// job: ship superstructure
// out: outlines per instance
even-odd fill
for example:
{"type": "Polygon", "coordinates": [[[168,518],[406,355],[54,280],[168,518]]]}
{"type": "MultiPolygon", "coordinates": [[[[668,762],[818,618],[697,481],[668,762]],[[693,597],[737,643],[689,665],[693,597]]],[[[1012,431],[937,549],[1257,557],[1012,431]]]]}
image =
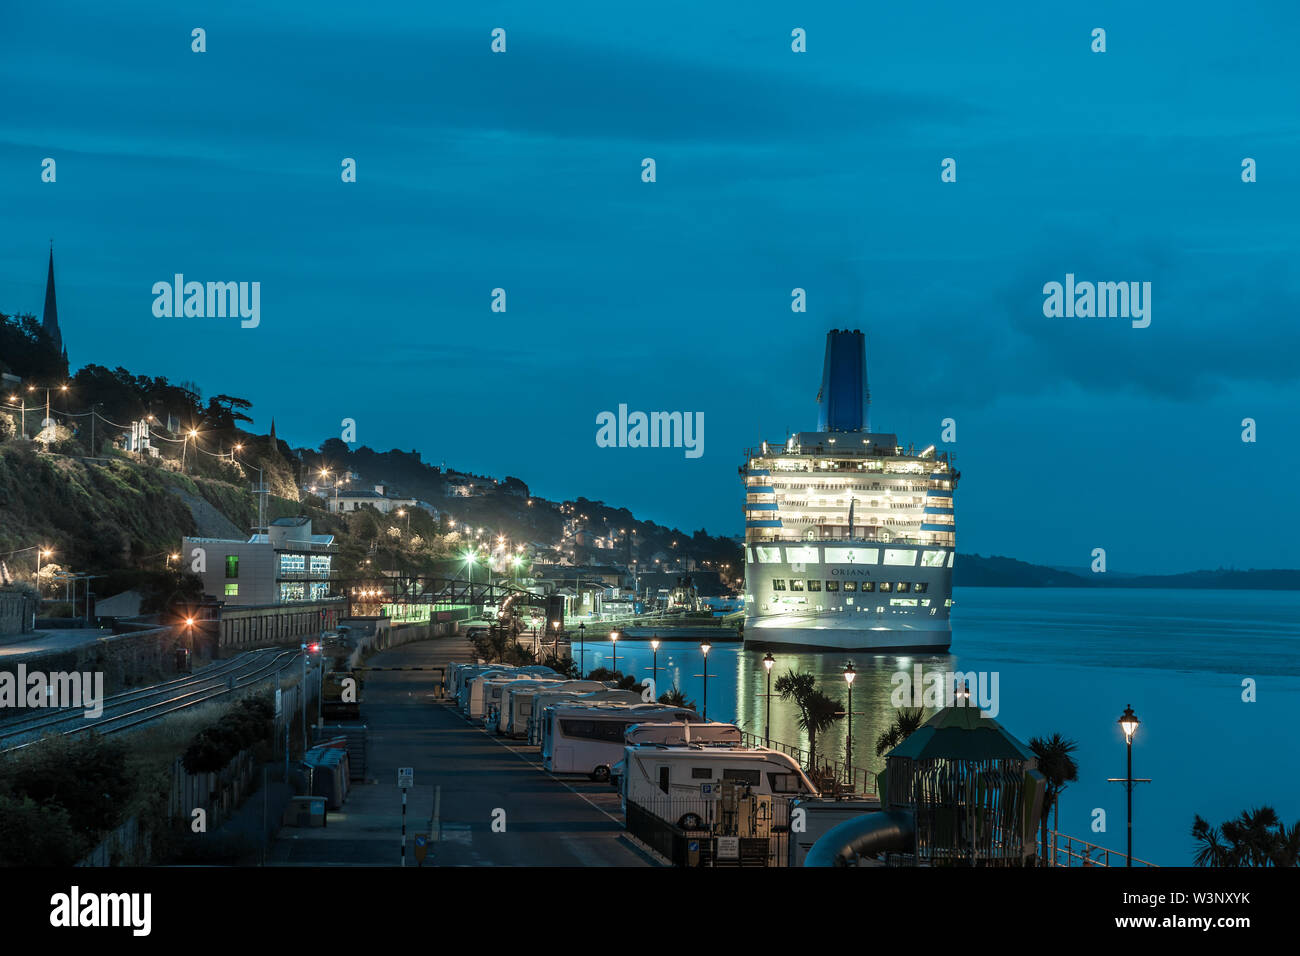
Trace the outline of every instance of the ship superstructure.
{"type": "Polygon", "coordinates": [[[860,331],[828,332],[817,429],[748,450],[741,472],[745,485],[746,536],[745,645],[791,645],[812,649],[945,651],[950,643],[951,574],[955,556],[954,493],[959,476],[946,453],[902,447],[895,434],[871,431],[864,337],[860,331]]]}

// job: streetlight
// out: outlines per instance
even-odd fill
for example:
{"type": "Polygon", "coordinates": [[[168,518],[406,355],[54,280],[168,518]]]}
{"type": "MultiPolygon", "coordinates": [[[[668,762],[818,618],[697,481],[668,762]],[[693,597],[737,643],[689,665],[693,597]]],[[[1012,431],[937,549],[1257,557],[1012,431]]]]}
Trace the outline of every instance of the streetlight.
{"type": "Polygon", "coordinates": [[[706,639],[700,646],[704,658],[703,677],[704,681],[703,688],[703,718],[707,723],[707,688],[708,672],[707,655],[711,649],[711,645],[706,639]]]}
{"type": "Polygon", "coordinates": [[[763,660],[763,665],[766,671],[767,685],[767,709],[765,729],[765,746],[770,746],[771,695],[771,679],[772,671],[775,661],[773,656],[769,650],[763,660]]]}
{"type": "Polygon", "coordinates": [[[652,675],[652,686],[657,693],[657,652],[660,645],[660,642],[656,635],[650,642],[653,654],[652,675]]]}
{"type": "Polygon", "coordinates": [[[846,768],[846,776],[851,780],[849,767],[851,766],[852,756],[852,688],[856,673],[852,660],[846,664],[843,675],[847,685],[848,700],[847,705],[847,719],[846,768]]]}
{"type": "Polygon", "coordinates": [[[610,636],[612,651],[612,663],[611,670],[616,676],[617,672],[617,658],[616,643],[619,637],[619,632],[616,630],[611,630],[610,636]]]}
{"type": "Polygon", "coordinates": [[[1125,736],[1127,755],[1126,787],[1127,793],[1127,838],[1126,867],[1132,867],[1132,795],[1134,781],[1132,777],[1132,746],[1133,738],[1140,726],[1140,722],[1129,704],[1118,721],[1125,736]]]}
{"type": "Polygon", "coordinates": [[[582,677],[585,672],[585,622],[579,622],[580,640],[580,669],[579,676],[582,677]]]}

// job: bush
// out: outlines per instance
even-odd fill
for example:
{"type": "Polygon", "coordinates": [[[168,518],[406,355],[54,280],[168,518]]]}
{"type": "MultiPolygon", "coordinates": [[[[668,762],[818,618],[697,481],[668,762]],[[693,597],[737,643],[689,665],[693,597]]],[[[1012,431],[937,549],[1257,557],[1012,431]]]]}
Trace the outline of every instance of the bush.
{"type": "Polygon", "coordinates": [[[79,839],[71,823],[67,810],[57,805],[41,805],[29,797],[0,796],[0,867],[23,867],[38,866],[71,867],[80,859],[85,842],[79,839]]]}
{"type": "Polygon", "coordinates": [[[182,760],[185,770],[190,773],[219,772],[241,751],[259,742],[269,740],[273,730],[273,705],[264,698],[246,698],[238,703],[212,726],[200,732],[184,753],[182,760]]]}
{"type": "Polygon", "coordinates": [[[120,824],[125,806],[136,790],[135,780],[128,767],[126,746],[120,742],[91,733],[77,738],[51,738],[5,767],[6,777],[0,789],[16,800],[30,799],[44,809],[65,811],[67,823],[85,850],[92,847],[102,833],[120,824]]]}

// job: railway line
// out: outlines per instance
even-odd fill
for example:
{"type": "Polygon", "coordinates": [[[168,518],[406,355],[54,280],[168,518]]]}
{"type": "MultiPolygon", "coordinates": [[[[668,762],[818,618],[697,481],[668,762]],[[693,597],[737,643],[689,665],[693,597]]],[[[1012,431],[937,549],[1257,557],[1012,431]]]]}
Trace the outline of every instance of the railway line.
{"type": "Polygon", "coordinates": [[[264,681],[277,672],[295,663],[300,654],[298,650],[265,649],[246,653],[231,659],[214,663],[198,673],[105,697],[102,712],[97,718],[86,718],[83,708],[39,709],[35,714],[0,721],[0,754],[12,753],[28,747],[46,735],[71,736],[93,730],[102,734],[116,733],[141,726],[163,717],[216,699],[264,681]]]}

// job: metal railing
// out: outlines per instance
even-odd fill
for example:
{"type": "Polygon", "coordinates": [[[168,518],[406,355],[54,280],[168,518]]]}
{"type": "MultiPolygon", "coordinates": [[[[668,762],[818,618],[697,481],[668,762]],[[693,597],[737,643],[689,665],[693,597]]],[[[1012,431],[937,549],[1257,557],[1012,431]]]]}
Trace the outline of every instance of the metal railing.
{"type": "Polygon", "coordinates": [[[828,759],[823,754],[819,754],[816,768],[812,768],[812,755],[800,747],[773,740],[768,741],[763,735],[742,730],[742,745],[749,747],[765,747],[791,756],[803,768],[819,791],[828,796],[856,796],[875,797],[877,792],[876,772],[850,765],[847,761],[828,759]]]}
{"type": "MultiPolygon", "coordinates": [[[[1080,866],[1109,867],[1125,867],[1129,859],[1126,855],[1053,830],[1048,830],[1049,844],[1048,865],[1060,867],[1080,866]]],[[[1132,856],[1131,860],[1132,866],[1145,867],[1154,867],[1158,865],[1132,856]]]]}

